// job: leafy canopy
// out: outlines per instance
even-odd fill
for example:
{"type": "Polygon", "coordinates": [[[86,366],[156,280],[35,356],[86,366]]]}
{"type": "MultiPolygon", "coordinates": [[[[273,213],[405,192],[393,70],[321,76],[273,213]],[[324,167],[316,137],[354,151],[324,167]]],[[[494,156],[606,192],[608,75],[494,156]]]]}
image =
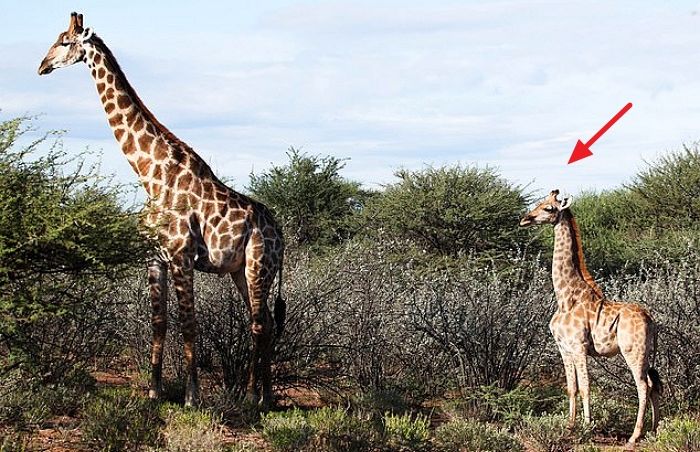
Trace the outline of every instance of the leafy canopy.
{"type": "MultiPolygon", "coordinates": [[[[700,151],[695,144],[668,154],[651,163],[637,174],[627,186],[614,190],[599,192],[586,192],[577,197],[572,208],[581,229],[584,251],[589,267],[594,273],[608,275],[621,271],[636,273],[644,261],[651,262],[661,257],[679,260],[700,240],[700,151]]],[[[548,247],[552,241],[544,240],[548,247]]]]}
{"type": "Polygon", "coordinates": [[[350,219],[362,206],[369,193],[361,189],[358,182],[348,180],[341,176],[340,172],[345,166],[343,160],[330,156],[323,157],[308,155],[290,147],[288,154],[289,164],[274,167],[258,175],[251,173],[248,189],[251,194],[272,209],[277,220],[283,225],[287,237],[294,243],[301,245],[334,245],[353,234],[353,228],[350,219]]]}
{"type": "Polygon", "coordinates": [[[150,247],[137,231],[137,216],[120,205],[119,198],[122,188],[109,188],[93,167],[85,169],[83,156],[69,161],[61,150],[60,141],[49,142],[49,135],[39,138],[25,146],[18,144],[28,139],[29,126],[27,117],[0,122],[0,209],[3,213],[0,217],[0,346],[10,351],[9,357],[0,356],[0,371],[6,365],[33,359],[37,363],[37,326],[48,320],[63,316],[68,317],[82,310],[89,297],[93,299],[113,281],[143,259],[150,247]]]}
{"type": "Polygon", "coordinates": [[[401,170],[395,173],[398,182],[388,185],[382,194],[371,199],[363,213],[368,231],[380,231],[398,239],[409,240],[427,252],[454,257],[465,254],[479,254],[486,257],[501,256],[520,249],[528,242],[529,232],[518,228],[519,218],[527,204],[528,200],[521,187],[512,184],[500,176],[492,168],[464,167],[458,166],[436,168],[430,167],[417,171],[401,170]]]}

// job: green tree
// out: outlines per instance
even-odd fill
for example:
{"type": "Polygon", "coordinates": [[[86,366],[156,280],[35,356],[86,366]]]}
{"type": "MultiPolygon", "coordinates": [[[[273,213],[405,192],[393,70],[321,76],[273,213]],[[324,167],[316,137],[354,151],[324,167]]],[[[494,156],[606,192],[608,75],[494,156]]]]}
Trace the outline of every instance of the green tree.
{"type": "Polygon", "coordinates": [[[352,235],[354,231],[351,219],[362,207],[370,193],[361,189],[360,183],[343,178],[339,173],[344,167],[343,160],[330,156],[322,157],[308,155],[290,147],[288,154],[289,163],[282,166],[274,166],[269,170],[258,175],[251,173],[248,189],[251,194],[272,209],[277,219],[284,227],[288,240],[300,245],[317,245],[324,246],[337,244],[352,235]]]}
{"type": "Polygon", "coordinates": [[[368,232],[379,232],[395,238],[412,242],[423,250],[440,255],[453,257],[469,254],[491,257],[500,257],[528,246],[530,233],[518,227],[519,218],[529,201],[521,188],[512,184],[500,176],[491,168],[453,166],[438,168],[431,167],[418,171],[400,170],[394,174],[400,181],[387,186],[384,192],[370,200],[363,212],[364,220],[368,232]]]}
{"type": "Polygon", "coordinates": [[[116,281],[145,256],[149,246],[136,230],[137,216],[121,207],[119,200],[122,187],[110,189],[94,168],[85,168],[83,157],[68,160],[58,141],[51,143],[47,135],[24,146],[17,144],[28,139],[29,122],[25,117],[0,123],[0,217],[0,371],[20,367],[31,371],[45,379],[58,378],[97,351],[104,337],[98,327],[108,324],[109,306],[99,306],[116,286],[116,281]]]}
{"type": "Polygon", "coordinates": [[[635,221],[638,225],[667,231],[671,229],[697,229],[700,224],[700,151],[697,144],[690,146],[684,145],[682,149],[660,157],[657,161],[650,163],[646,169],[639,172],[627,187],[633,195],[636,213],[635,221]]]}
{"type": "MultiPolygon", "coordinates": [[[[652,262],[661,257],[676,260],[683,259],[690,247],[694,247],[700,239],[700,151],[697,146],[684,146],[681,150],[670,153],[651,163],[641,171],[623,188],[600,192],[586,192],[576,197],[572,208],[581,230],[584,249],[589,269],[599,276],[613,274],[617,272],[637,273],[644,262],[652,262]]],[[[551,240],[544,240],[547,247],[551,246],[551,240]]]]}

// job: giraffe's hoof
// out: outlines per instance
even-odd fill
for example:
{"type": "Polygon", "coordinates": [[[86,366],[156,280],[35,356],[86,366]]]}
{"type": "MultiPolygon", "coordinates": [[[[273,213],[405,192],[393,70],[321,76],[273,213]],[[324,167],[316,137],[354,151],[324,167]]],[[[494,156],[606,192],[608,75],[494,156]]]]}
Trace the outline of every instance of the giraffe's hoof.
{"type": "Polygon", "coordinates": [[[199,394],[198,385],[191,381],[186,389],[185,396],[185,400],[184,405],[187,407],[197,407],[199,404],[199,394]]]}
{"type": "Polygon", "coordinates": [[[198,400],[196,397],[186,396],[184,406],[190,408],[199,406],[198,405],[198,400]]]}
{"type": "Polygon", "coordinates": [[[160,398],[159,396],[159,392],[154,389],[150,389],[148,392],[148,397],[153,400],[156,400],[160,398]]]}

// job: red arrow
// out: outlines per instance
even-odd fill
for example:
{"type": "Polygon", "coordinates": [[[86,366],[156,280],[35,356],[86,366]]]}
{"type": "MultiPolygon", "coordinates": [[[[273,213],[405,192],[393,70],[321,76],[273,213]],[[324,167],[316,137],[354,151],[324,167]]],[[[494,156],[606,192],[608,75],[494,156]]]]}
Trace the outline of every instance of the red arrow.
{"type": "Polygon", "coordinates": [[[590,148],[604,133],[628,111],[632,108],[632,103],[627,103],[620,111],[597,132],[589,141],[584,144],[582,141],[578,140],[568,162],[570,164],[587,157],[593,155],[590,148]]]}

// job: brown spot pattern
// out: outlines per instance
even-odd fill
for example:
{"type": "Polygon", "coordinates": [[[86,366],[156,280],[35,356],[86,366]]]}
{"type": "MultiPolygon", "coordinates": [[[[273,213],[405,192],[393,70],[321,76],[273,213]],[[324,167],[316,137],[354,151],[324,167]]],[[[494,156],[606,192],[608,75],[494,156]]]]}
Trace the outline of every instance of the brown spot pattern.
{"type": "MultiPolygon", "coordinates": [[[[185,344],[186,365],[190,376],[186,389],[188,400],[196,391],[196,352],[194,346],[197,328],[194,312],[192,273],[194,268],[217,273],[231,273],[237,286],[246,297],[254,322],[252,331],[254,342],[249,390],[258,392],[262,389],[263,400],[271,400],[270,361],[272,350],[272,319],[267,306],[267,298],[280,266],[284,249],[281,232],[265,207],[231,190],[216,179],[206,162],[160,123],[144,106],[128,82],[112,54],[97,35],[93,41],[99,50],[92,59],[99,66],[93,73],[101,100],[114,134],[149,194],[154,210],[147,214],[148,223],[155,226],[164,251],[170,258],[185,344]],[[198,248],[205,252],[195,261],[195,252],[198,248]]],[[[152,359],[154,368],[152,390],[159,387],[164,334],[167,293],[163,268],[150,277],[154,332],[152,359]]]]}
{"type": "Polygon", "coordinates": [[[119,95],[117,99],[117,104],[120,109],[125,109],[131,105],[131,101],[127,95],[119,95]]]}
{"type": "Polygon", "coordinates": [[[642,432],[647,395],[651,396],[654,424],[658,421],[658,407],[659,387],[648,384],[657,377],[649,376],[650,368],[649,358],[652,350],[652,333],[656,327],[645,309],[634,303],[613,302],[606,299],[602,291],[587,271],[584,259],[580,233],[570,209],[559,209],[558,191],[553,191],[544,201],[522,218],[521,225],[553,223],[555,231],[555,245],[552,263],[552,273],[558,307],[550,322],[550,329],[558,345],[565,367],[569,400],[569,423],[575,420],[577,388],[582,394],[585,420],[590,421],[589,383],[586,359],[586,354],[599,354],[607,357],[622,353],[634,377],[640,398],[635,429],[629,441],[633,444],[642,432]]]}

